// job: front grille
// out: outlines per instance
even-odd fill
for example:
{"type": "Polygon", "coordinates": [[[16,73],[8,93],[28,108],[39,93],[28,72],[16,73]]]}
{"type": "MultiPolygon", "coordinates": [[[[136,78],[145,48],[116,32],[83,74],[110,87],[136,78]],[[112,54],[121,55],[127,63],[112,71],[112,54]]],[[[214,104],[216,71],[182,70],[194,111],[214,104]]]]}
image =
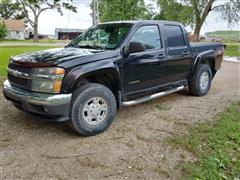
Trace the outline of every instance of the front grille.
{"type": "MultiPolygon", "coordinates": [[[[12,85],[26,90],[30,90],[31,88],[31,80],[20,77],[15,76],[9,73],[8,74],[8,79],[11,85],[12,83],[12,85]]],[[[23,67],[18,66],[13,64],[9,64],[8,68],[14,70],[25,73],[30,74],[32,70],[31,68],[23,67]]]]}
{"type": "Polygon", "coordinates": [[[12,63],[11,62],[8,66],[9,69],[11,69],[15,70],[29,74],[31,74],[32,68],[27,67],[23,67],[16,65],[12,63]]]}
{"type": "Polygon", "coordinates": [[[23,86],[27,86],[28,84],[28,80],[26,79],[21,78],[13,76],[9,74],[8,77],[9,81],[20,85],[23,86]]]}

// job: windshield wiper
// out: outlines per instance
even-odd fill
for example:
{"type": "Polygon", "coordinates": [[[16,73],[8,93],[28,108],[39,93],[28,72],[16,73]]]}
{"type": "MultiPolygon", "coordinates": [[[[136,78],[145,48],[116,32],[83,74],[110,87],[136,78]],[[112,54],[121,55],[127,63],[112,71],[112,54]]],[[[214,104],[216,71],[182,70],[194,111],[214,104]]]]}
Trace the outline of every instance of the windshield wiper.
{"type": "Polygon", "coordinates": [[[99,47],[101,46],[91,45],[80,45],[77,47],[82,48],[93,49],[102,50],[105,48],[99,47]]]}

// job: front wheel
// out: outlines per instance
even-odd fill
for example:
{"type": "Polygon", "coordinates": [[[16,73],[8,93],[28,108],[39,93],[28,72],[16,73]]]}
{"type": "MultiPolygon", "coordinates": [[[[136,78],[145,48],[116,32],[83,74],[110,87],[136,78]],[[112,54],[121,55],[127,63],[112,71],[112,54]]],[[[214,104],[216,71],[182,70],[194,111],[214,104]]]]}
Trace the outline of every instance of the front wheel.
{"type": "Polygon", "coordinates": [[[98,134],[102,132],[108,128],[111,124],[115,116],[117,107],[116,99],[111,90],[104,86],[100,84],[93,83],[89,83],[82,86],[76,89],[73,93],[72,101],[71,105],[70,114],[70,124],[72,128],[80,134],[86,136],[90,136],[98,134]]]}
{"type": "Polygon", "coordinates": [[[192,79],[190,83],[189,81],[189,87],[190,93],[196,96],[202,96],[208,93],[209,90],[211,86],[212,78],[212,72],[209,66],[210,65],[204,64],[199,64],[196,69],[195,71],[192,79]]]}

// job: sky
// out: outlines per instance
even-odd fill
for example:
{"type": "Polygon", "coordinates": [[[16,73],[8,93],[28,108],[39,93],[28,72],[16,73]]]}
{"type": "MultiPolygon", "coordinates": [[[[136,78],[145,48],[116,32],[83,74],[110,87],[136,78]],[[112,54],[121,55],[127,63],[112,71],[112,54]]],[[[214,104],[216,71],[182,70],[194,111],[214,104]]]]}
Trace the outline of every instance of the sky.
{"type": "MultiPolygon", "coordinates": [[[[67,10],[63,10],[63,16],[62,16],[57,12],[53,10],[49,10],[41,14],[39,20],[39,33],[42,34],[49,34],[54,35],[55,31],[55,28],[70,28],[85,29],[89,28],[92,24],[92,19],[90,15],[91,11],[89,4],[90,5],[91,0],[74,0],[74,4],[77,8],[78,13],[74,13],[72,12],[67,10]]],[[[219,16],[219,14],[210,12],[202,28],[201,33],[201,34],[218,30],[238,30],[240,29],[239,25],[229,28],[227,24],[227,22],[223,21],[219,16]]],[[[147,4],[151,0],[145,0],[147,4]]],[[[188,31],[191,31],[191,29],[187,28],[188,31]]]]}

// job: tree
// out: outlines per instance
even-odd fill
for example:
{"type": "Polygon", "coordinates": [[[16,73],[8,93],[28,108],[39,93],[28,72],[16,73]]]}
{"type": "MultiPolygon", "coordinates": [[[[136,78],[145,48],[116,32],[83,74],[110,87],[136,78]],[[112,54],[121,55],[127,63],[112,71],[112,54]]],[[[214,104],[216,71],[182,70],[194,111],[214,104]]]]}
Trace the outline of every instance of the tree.
{"type": "MultiPolygon", "coordinates": [[[[199,40],[199,37],[202,26],[204,23],[208,15],[212,12],[219,13],[219,14],[222,18],[228,22],[229,26],[230,26],[239,22],[240,16],[240,1],[238,0],[230,0],[226,1],[216,0],[184,0],[180,1],[174,0],[166,0],[166,1],[175,3],[179,2],[183,7],[182,9],[175,9],[173,6],[166,11],[165,12],[165,17],[168,17],[177,12],[179,12],[177,16],[175,16],[181,18],[176,20],[183,21],[182,17],[185,13],[185,17],[190,17],[186,19],[188,20],[185,24],[191,25],[194,29],[193,40],[195,41],[199,40]],[[191,10],[185,11],[183,9],[189,7],[191,10]]],[[[157,4],[160,6],[162,5],[163,7],[159,9],[164,9],[164,8],[162,1],[164,0],[157,0],[157,4]]]]}
{"type": "Polygon", "coordinates": [[[53,0],[49,1],[45,0],[18,0],[22,7],[22,10],[28,21],[33,28],[34,32],[34,40],[35,42],[38,41],[38,24],[39,16],[44,12],[51,9],[52,10],[57,10],[62,16],[62,8],[64,8],[70,10],[74,12],[77,12],[76,7],[71,4],[72,0],[67,0],[71,2],[69,2],[60,0],[53,0]],[[33,19],[32,19],[29,14],[32,13],[33,15],[33,19]]]}
{"type": "Polygon", "coordinates": [[[18,20],[26,18],[25,17],[21,9],[20,3],[16,2],[12,2],[12,0],[1,0],[0,7],[0,18],[7,19],[14,19],[18,20]]]}
{"type": "Polygon", "coordinates": [[[227,21],[229,25],[230,26],[234,24],[239,22],[240,16],[240,1],[238,0],[230,0],[226,1],[214,0],[200,0],[202,1],[194,0],[190,0],[192,1],[188,2],[193,8],[194,12],[195,24],[194,33],[193,35],[194,41],[198,41],[199,39],[200,31],[202,27],[202,26],[210,12],[214,12],[219,13],[221,17],[227,21]]]}
{"type": "Polygon", "coordinates": [[[115,0],[114,2],[111,0],[101,0],[99,1],[100,21],[103,22],[110,21],[125,20],[144,19],[146,19],[148,16],[148,7],[145,6],[144,0],[115,0]]]}
{"type": "Polygon", "coordinates": [[[4,38],[7,34],[6,26],[4,22],[0,20],[0,40],[4,38]]]}
{"type": "Polygon", "coordinates": [[[191,15],[193,12],[191,7],[186,5],[184,5],[174,0],[159,0],[157,1],[160,11],[160,13],[154,16],[154,19],[161,20],[169,20],[176,21],[180,22],[185,25],[190,25],[193,20],[192,15],[191,15]]]}

